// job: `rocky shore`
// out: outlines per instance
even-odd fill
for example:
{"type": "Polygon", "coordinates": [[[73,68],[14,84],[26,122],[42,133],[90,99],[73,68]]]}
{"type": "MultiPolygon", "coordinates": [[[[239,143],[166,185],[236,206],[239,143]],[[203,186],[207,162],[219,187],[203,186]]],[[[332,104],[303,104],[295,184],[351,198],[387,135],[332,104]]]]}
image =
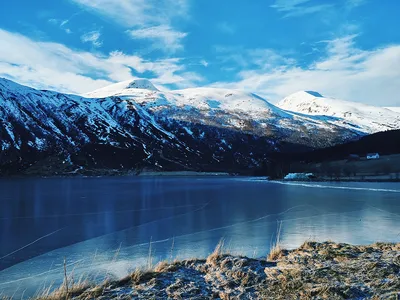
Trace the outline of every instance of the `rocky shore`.
{"type": "Polygon", "coordinates": [[[39,296],[35,299],[185,299],[400,299],[400,244],[378,243],[366,246],[356,246],[342,243],[326,242],[322,243],[309,241],[294,250],[286,250],[276,246],[266,258],[255,259],[232,255],[223,251],[223,245],[218,245],[214,252],[206,259],[198,259],[170,262],[162,262],[150,270],[137,270],[124,279],[116,281],[108,281],[100,285],[94,286],[84,282],[68,284],[68,292],[65,285],[56,291],[39,296]]]}

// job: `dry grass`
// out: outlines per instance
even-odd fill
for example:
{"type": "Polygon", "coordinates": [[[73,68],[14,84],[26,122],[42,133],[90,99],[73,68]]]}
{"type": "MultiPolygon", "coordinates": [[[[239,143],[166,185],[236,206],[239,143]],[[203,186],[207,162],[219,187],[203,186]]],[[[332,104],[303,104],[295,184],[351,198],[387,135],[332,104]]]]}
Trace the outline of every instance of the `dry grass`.
{"type": "Polygon", "coordinates": [[[224,248],[224,239],[221,239],[212,253],[207,257],[206,262],[207,264],[215,266],[217,262],[218,259],[222,256],[224,248]]]}
{"type": "Polygon", "coordinates": [[[281,244],[280,238],[281,234],[282,225],[282,221],[279,221],[278,224],[277,229],[276,238],[275,242],[271,245],[270,251],[267,258],[268,261],[275,261],[281,258],[284,254],[284,250],[281,244]]]}
{"type": "Polygon", "coordinates": [[[139,284],[143,276],[144,272],[142,270],[137,268],[130,276],[131,279],[133,284],[139,284]]]}
{"type": "Polygon", "coordinates": [[[136,269],[130,276],[131,282],[134,286],[139,284],[145,281],[147,281],[153,278],[157,277],[158,273],[152,270],[146,270],[136,269]]]}
{"type": "Polygon", "coordinates": [[[70,282],[67,286],[64,282],[58,289],[52,291],[52,286],[49,287],[45,289],[38,293],[39,294],[32,299],[36,300],[54,300],[69,299],[73,297],[81,294],[85,291],[89,289],[91,286],[89,282],[85,280],[83,280],[76,283],[70,282]]]}
{"type": "Polygon", "coordinates": [[[154,271],[158,273],[160,273],[168,271],[168,266],[169,268],[170,263],[165,260],[164,261],[160,261],[154,268],[154,271]]]}
{"type": "MultiPolygon", "coordinates": [[[[355,246],[330,242],[305,241],[298,249],[288,251],[283,249],[280,241],[281,223],[278,223],[276,240],[272,247],[268,259],[275,262],[230,255],[225,252],[224,242],[222,238],[206,260],[197,259],[171,262],[161,261],[151,269],[137,269],[123,279],[115,281],[107,281],[100,285],[92,286],[84,279],[75,283],[71,274],[58,289],[54,290],[50,287],[38,294],[34,300],[56,300],[77,299],[81,300],[98,299],[126,299],[130,298],[157,299],[171,298],[178,299],[196,298],[201,295],[207,298],[237,299],[246,294],[252,299],[327,299],[362,298],[369,295],[387,295],[382,299],[396,299],[396,291],[400,291],[400,244],[378,243],[366,246],[355,246]]],[[[0,296],[0,300],[10,300],[14,297],[4,297],[0,296]]]]}
{"type": "Polygon", "coordinates": [[[36,295],[33,299],[38,300],[51,300],[66,299],[70,299],[75,296],[82,294],[85,291],[89,289],[91,285],[87,279],[82,277],[77,281],[75,282],[73,270],[68,276],[66,258],[64,258],[63,265],[63,270],[64,280],[60,287],[54,290],[52,284],[48,287],[38,291],[36,295]]]}

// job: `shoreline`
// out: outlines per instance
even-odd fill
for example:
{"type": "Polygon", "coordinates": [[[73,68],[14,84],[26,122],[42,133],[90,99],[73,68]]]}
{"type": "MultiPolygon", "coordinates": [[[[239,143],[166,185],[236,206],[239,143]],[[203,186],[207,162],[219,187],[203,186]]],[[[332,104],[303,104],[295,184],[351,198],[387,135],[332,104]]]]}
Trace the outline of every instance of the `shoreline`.
{"type": "Polygon", "coordinates": [[[179,177],[195,177],[199,176],[222,177],[230,177],[243,176],[226,172],[208,172],[186,171],[145,171],[140,173],[133,171],[127,171],[111,170],[101,171],[95,170],[97,171],[90,171],[86,173],[73,173],[73,172],[54,174],[27,174],[23,173],[19,174],[0,174],[0,179],[15,179],[38,178],[89,178],[112,177],[166,177],[170,176],[179,177]]]}
{"type": "Polygon", "coordinates": [[[160,172],[155,172],[149,171],[151,172],[143,172],[138,174],[137,176],[140,177],[152,177],[165,176],[186,177],[206,176],[215,177],[231,177],[235,176],[229,173],[219,172],[206,172],[186,171],[180,171],[160,172]]]}
{"type": "Polygon", "coordinates": [[[363,182],[380,183],[386,183],[391,182],[396,183],[400,183],[400,179],[350,179],[339,179],[335,180],[326,179],[306,180],[297,179],[295,180],[276,179],[270,181],[290,182],[301,182],[320,183],[324,183],[328,182],[333,183],[354,182],[359,182],[359,183],[363,182]]]}
{"type": "Polygon", "coordinates": [[[39,179],[70,178],[92,178],[115,177],[208,177],[247,177],[264,179],[265,181],[292,182],[324,183],[328,182],[333,183],[359,182],[382,183],[400,183],[400,179],[395,178],[391,179],[372,179],[367,178],[363,179],[357,178],[350,178],[330,179],[326,178],[306,179],[299,178],[293,179],[286,179],[282,178],[278,179],[269,179],[268,176],[260,175],[248,175],[236,174],[225,172],[208,172],[186,171],[147,171],[140,173],[136,173],[132,171],[123,172],[114,170],[115,171],[99,172],[93,172],[88,174],[82,173],[49,174],[22,174],[4,175],[0,174],[0,179],[26,179],[35,178],[39,179]]]}
{"type": "Polygon", "coordinates": [[[38,300],[77,299],[208,299],[364,299],[398,299],[400,292],[400,243],[377,243],[370,245],[353,245],[341,243],[307,241],[297,249],[285,250],[278,244],[272,249],[267,257],[258,259],[232,255],[225,251],[223,243],[219,243],[214,251],[205,259],[194,259],[170,262],[162,261],[154,267],[136,270],[128,276],[119,280],[107,280],[99,285],[93,285],[86,281],[74,282],[72,275],[67,275],[63,285],[53,292],[46,291],[34,299],[38,300]]]}

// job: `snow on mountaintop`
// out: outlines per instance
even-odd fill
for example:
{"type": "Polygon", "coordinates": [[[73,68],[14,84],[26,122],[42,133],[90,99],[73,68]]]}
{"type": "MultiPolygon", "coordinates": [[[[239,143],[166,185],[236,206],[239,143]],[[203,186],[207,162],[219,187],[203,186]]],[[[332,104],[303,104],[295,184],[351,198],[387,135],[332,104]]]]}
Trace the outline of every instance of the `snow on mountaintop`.
{"type": "MultiPolygon", "coordinates": [[[[293,126],[293,122],[301,123],[309,129],[316,125],[328,128],[339,127],[366,133],[371,133],[391,129],[396,129],[400,127],[400,113],[383,108],[375,107],[326,97],[315,91],[302,91],[294,94],[284,99],[276,106],[255,94],[234,90],[218,88],[207,88],[203,87],[169,91],[158,91],[149,80],[135,80],[118,83],[84,95],[90,98],[103,98],[111,96],[117,96],[137,104],[152,111],[163,110],[169,111],[171,116],[178,111],[181,119],[184,109],[186,114],[190,114],[186,109],[192,108],[203,112],[208,115],[214,111],[224,112],[242,119],[273,122],[284,127],[293,126]]],[[[219,120],[223,123],[227,120],[219,120]]]]}
{"type": "Polygon", "coordinates": [[[400,113],[400,107],[384,107],[392,111],[400,113]]]}
{"type": "Polygon", "coordinates": [[[180,103],[184,105],[189,105],[201,109],[216,109],[228,111],[234,111],[239,110],[247,112],[269,113],[282,114],[281,110],[262,98],[254,94],[240,91],[218,88],[192,88],[188,89],[172,91],[171,94],[178,98],[180,103]]]}
{"type": "Polygon", "coordinates": [[[3,91],[10,90],[31,90],[33,89],[26,86],[21,85],[15,82],[5,78],[0,77],[0,89],[5,90],[3,91]]]}
{"type": "Polygon", "coordinates": [[[318,93],[312,92],[300,91],[285,98],[276,105],[283,109],[304,114],[318,116],[328,116],[338,118],[338,123],[341,122],[345,127],[346,124],[358,126],[362,131],[371,133],[375,132],[400,128],[400,113],[386,108],[373,106],[364,104],[341,100],[333,98],[324,97],[318,93]]]}
{"type": "Polygon", "coordinates": [[[159,91],[149,80],[145,79],[136,79],[134,80],[129,80],[113,84],[86,94],[84,96],[92,98],[104,98],[110,96],[122,96],[126,94],[128,95],[135,92],[131,90],[142,90],[159,91]]]}
{"type": "Polygon", "coordinates": [[[103,98],[113,96],[123,97],[133,99],[136,103],[143,104],[149,107],[169,106],[170,107],[192,107],[198,109],[214,110],[237,111],[239,110],[254,114],[267,113],[286,114],[280,109],[276,107],[264,99],[254,94],[235,90],[216,88],[192,88],[180,90],[166,91],[159,91],[149,80],[135,80],[135,82],[127,81],[111,85],[106,87],[83,95],[90,98],[103,98]]]}

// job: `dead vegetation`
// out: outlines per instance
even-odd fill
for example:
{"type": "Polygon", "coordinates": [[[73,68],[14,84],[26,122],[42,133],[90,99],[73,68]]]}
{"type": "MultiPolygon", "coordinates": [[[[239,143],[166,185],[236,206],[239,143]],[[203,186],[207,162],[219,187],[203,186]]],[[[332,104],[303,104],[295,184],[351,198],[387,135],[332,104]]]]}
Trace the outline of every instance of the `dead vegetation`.
{"type": "Polygon", "coordinates": [[[275,261],[283,257],[285,251],[281,244],[280,238],[281,234],[282,226],[282,221],[278,222],[276,237],[276,238],[275,242],[271,245],[270,251],[268,255],[267,260],[271,261],[275,261]]]}
{"type": "Polygon", "coordinates": [[[284,250],[278,238],[271,250],[275,252],[266,259],[256,259],[228,254],[224,250],[224,241],[220,241],[214,251],[204,260],[196,259],[170,262],[162,261],[151,269],[137,269],[129,276],[117,281],[107,281],[97,286],[91,286],[85,281],[74,282],[70,279],[68,285],[64,284],[58,289],[52,292],[48,289],[35,298],[43,300],[70,299],[232,299],[400,299],[400,244],[378,243],[366,246],[355,246],[341,243],[308,241],[295,250],[284,250]]]}

